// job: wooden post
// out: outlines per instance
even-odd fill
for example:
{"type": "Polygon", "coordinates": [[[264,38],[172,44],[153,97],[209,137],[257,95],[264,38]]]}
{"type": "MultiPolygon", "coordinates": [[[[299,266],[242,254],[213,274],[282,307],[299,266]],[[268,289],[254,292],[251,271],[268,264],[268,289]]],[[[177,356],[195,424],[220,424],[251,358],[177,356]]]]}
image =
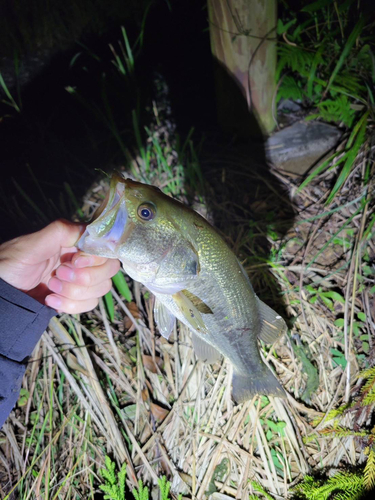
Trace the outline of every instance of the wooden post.
{"type": "Polygon", "coordinates": [[[266,135],[271,132],[275,125],[272,115],[272,104],[276,87],[275,79],[276,61],[276,27],[277,13],[276,0],[208,0],[208,6],[211,49],[215,62],[215,83],[219,124],[225,129],[234,131],[243,137],[266,135]],[[268,38],[262,42],[263,37],[268,38]]]}

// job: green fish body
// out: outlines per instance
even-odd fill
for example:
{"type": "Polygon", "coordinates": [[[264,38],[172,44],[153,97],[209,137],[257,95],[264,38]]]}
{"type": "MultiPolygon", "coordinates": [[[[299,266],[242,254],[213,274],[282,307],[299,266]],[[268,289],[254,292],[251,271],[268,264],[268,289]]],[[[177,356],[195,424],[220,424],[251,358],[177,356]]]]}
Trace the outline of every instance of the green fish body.
{"type": "Polygon", "coordinates": [[[192,330],[193,344],[197,357],[211,363],[216,361],[221,354],[230,360],[233,367],[233,398],[239,403],[252,398],[257,394],[266,394],[285,397],[285,393],[277,380],[261,359],[257,343],[257,337],[271,344],[286,331],[286,324],[280,316],[258,299],[246,274],[236,257],[213,227],[199,214],[164,194],[155,187],[135,182],[115,174],[112,178],[109,193],[78,243],[79,248],[88,253],[119,259],[129,276],[145,285],[155,296],[155,320],[162,335],[167,338],[173,329],[175,317],[192,330]]]}

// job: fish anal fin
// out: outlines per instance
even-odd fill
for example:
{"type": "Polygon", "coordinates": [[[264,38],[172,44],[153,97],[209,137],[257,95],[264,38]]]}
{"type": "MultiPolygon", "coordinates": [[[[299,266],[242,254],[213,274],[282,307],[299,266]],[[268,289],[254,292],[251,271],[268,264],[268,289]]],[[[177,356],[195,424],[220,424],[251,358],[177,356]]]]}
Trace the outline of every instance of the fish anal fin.
{"type": "Polygon", "coordinates": [[[266,343],[273,343],[284,334],[285,334],[287,330],[287,326],[283,318],[279,315],[272,309],[264,303],[258,299],[258,304],[261,327],[260,333],[258,335],[259,338],[266,343]]]}
{"type": "Polygon", "coordinates": [[[209,306],[198,297],[192,293],[185,289],[186,290],[182,290],[182,292],[192,303],[197,309],[200,313],[205,314],[213,314],[213,312],[209,306]]]}
{"type": "Polygon", "coordinates": [[[266,368],[258,373],[245,374],[233,372],[232,389],[232,395],[234,400],[238,403],[242,403],[251,399],[257,395],[270,395],[282,398],[286,398],[286,393],[276,378],[269,369],[265,367],[266,368]]]}
{"type": "Polygon", "coordinates": [[[192,337],[193,346],[196,356],[201,360],[209,364],[213,364],[220,359],[221,355],[217,350],[193,332],[192,337]]]}
{"type": "Polygon", "coordinates": [[[173,330],[176,320],[174,316],[161,301],[155,298],[154,309],[154,318],[159,330],[160,334],[167,339],[168,339],[170,335],[173,330]]]}
{"type": "Polygon", "coordinates": [[[203,334],[207,334],[207,329],[203,320],[201,314],[196,307],[186,295],[181,292],[172,295],[172,296],[176,304],[180,310],[185,319],[189,326],[203,334]]]}

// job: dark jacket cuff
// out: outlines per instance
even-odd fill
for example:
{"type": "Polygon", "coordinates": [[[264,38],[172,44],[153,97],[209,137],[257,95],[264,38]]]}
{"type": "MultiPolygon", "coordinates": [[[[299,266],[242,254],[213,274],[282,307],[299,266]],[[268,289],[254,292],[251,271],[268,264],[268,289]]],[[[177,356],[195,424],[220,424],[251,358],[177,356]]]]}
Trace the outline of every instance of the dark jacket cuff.
{"type": "Polygon", "coordinates": [[[22,380],[26,367],[25,365],[0,357],[0,429],[8,417],[9,414],[15,405],[18,399],[21,386],[22,380]]]}
{"type": "Polygon", "coordinates": [[[17,289],[0,279],[0,355],[11,360],[21,362],[31,354],[36,344],[53,316],[57,314],[56,311],[40,303],[23,292],[17,289]]]}

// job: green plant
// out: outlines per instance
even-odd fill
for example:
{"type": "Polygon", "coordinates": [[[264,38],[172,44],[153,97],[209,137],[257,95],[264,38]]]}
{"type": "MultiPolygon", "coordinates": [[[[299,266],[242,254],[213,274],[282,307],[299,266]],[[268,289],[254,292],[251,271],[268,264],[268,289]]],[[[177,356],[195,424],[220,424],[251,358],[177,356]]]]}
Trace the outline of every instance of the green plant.
{"type": "Polygon", "coordinates": [[[115,470],[117,465],[107,456],[105,458],[105,464],[106,468],[102,468],[100,472],[105,482],[99,486],[101,490],[105,493],[104,498],[106,500],[125,500],[126,472],[126,464],[124,463],[116,476],[115,470]]]}
{"type": "MultiPolygon", "coordinates": [[[[375,428],[370,429],[359,429],[356,423],[360,418],[362,414],[368,414],[375,402],[375,366],[359,373],[359,378],[364,379],[364,383],[357,398],[351,403],[343,405],[327,413],[324,418],[325,425],[310,436],[305,438],[305,442],[313,441],[320,437],[341,438],[353,437],[360,442],[362,448],[368,456],[364,469],[358,472],[340,472],[327,480],[318,479],[308,476],[295,489],[298,498],[310,500],[338,499],[343,500],[360,498],[367,491],[371,490],[375,485],[375,452],[374,448],[375,436],[375,428]],[[353,428],[343,427],[340,422],[342,418],[351,413],[355,415],[353,428]]],[[[319,425],[323,424],[323,419],[319,419],[313,423],[319,425]]]]}
{"type": "Polygon", "coordinates": [[[343,500],[353,500],[360,499],[365,491],[363,475],[359,474],[347,472],[339,472],[326,481],[317,479],[307,475],[302,482],[294,488],[297,498],[309,500],[326,500],[330,499],[343,500]]]}
{"type": "MultiPolygon", "coordinates": [[[[100,473],[105,483],[99,486],[101,490],[105,493],[104,498],[106,500],[125,500],[126,484],[126,466],[125,462],[116,476],[116,464],[107,455],[105,458],[105,468],[101,469],[100,473]]],[[[135,500],[149,500],[150,496],[150,492],[147,486],[144,486],[143,482],[139,479],[138,484],[138,489],[134,488],[132,492],[135,500]]],[[[158,486],[160,494],[160,500],[168,500],[171,484],[164,476],[158,479],[158,486]]],[[[178,499],[181,500],[182,495],[179,495],[178,499]]]]}
{"type": "MultiPolygon", "coordinates": [[[[254,490],[262,494],[266,499],[267,500],[274,500],[274,496],[273,498],[257,481],[251,481],[251,484],[254,490]]],[[[249,500],[259,500],[259,496],[255,495],[256,494],[252,494],[249,496],[249,500]]]]}
{"type": "Polygon", "coordinates": [[[349,176],[357,156],[366,141],[368,128],[374,117],[374,97],[372,89],[375,81],[374,48],[372,26],[353,2],[349,1],[339,3],[334,0],[319,0],[305,5],[298,13],[288,9],[287,18],[279,21],[277,30],[281,39],[279,45],[279,59],[277,67],[277,78],[279,84],[276,102],[283,98],[298,100],[310,113],[307,119],[320,119],[338,124],[350,132],[346,142],[344,153],[336,154],[327,160],[300,185],[301,190],[318,174],[329,167],[332,160],[339,156],[332,168],[341,167],[338,178],[327,200],[327,205],[333,200],[349,176]],[[354,25],[353,18],[358,20],[354,25]]]}

